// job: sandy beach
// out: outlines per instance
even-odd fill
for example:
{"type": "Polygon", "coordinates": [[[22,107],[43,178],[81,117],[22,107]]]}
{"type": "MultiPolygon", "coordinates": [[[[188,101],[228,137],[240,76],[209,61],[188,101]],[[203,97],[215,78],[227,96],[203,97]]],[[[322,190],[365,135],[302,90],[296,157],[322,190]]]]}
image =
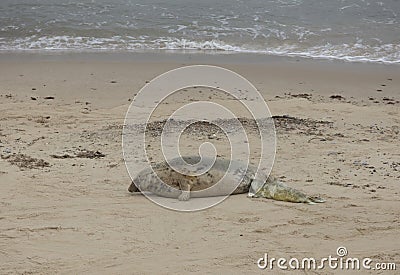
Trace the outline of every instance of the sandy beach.
{"type": "MultiPolygon", "coordinates": [[[[352,63],[240,54],[207,55],[200,53],[159,53],[66,53],[52,54],[0,53],[0,273],[5,274],[233,274],[288,273],[277,268],[260,271],[256,261],[266,253],[271,257],[299,258],[336,256],[336,249],[341,246],[347,247],[349,257],[371,258],[373,263],[396,263],[400,269],[400,214],[399,210],[400,184],[400,66],[352,63]],[[168,70],[191,64],[217,65],[237,72],[253,83],[263,96],[275,118],[277,149],[272,173],[291,186],[326,199],[325,204],[311,205],[247,198],[245,194],[232,196],[217,206],[199,212],[185,213],[168,210],[153,203],[143,196],[129,193],[127,189],[131,182],[124,163],[121,140],[124,117],[132,100],[145,83],[168,70]]],[[[196,144],[204,142],[213,131],[202,126],[197,132],[184,136],[184,153],[197,152],[196,144]]],[[[152,119],[156,122],[162,120],[164,115],[195,98],[196,91],[170,100],[152,119]]],[[[320,270],[294,270],[294,274],[351,274],[361,272],[326,269],[320,270]]],[[[216,90],[201,94],[217,102],[226,101],[216,90]]],[[[226,142],[223,138],[214,140],[222,155],[227,154],[226,142]]],[[[363,274],[395,274],[395,271],[362,270],[363,274]]],[[[162,159],[155,144],[152,160],[157,161],[162,159]]],[[[159,128],[154,127],[153,143],[157,144],[159,128]]],[[[235,102],[231,100],[227,105],[235,109],[235,102]]],[[[252,150],[256,159],[258,149],[256,145],[252,150]]]]}

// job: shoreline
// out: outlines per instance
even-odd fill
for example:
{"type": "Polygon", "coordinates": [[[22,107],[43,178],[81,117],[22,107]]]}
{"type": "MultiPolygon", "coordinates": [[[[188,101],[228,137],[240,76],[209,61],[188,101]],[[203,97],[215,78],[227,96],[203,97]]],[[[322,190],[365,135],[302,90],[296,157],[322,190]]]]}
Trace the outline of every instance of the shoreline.
{"type": "Polygon", "coordinates": [[[379,61],[372,61],[352,60],[324,57],[311,57],[291,55],[284,55],[263,53],[251,52],[238,52],[228,51],[187,49],[183,50],[150,49],[133,51],[119,50],[93,50],[90,49],[86,50],[0,50],[0,61],[8,58],[13,59],[20,57],[39,59],[56,60],[65,57],[76,59],[82,58],[86,60],[102,60],[106,61],[112,59],[119,61],[152,61],[156,58],[162,57],[166,61],[199,61],[223,63],[231,63],[244,62],[255,64],[269,62],[307,62],[310,64],[317,63],[323,63],[341,65],[339,64],[357,65],[380,66],[397,68],[400,64],[400,62],[395,62],[387,63],[379,61]]]}
{"type": "Polygon", "coordinates": [[[87,49],[83,50],[71,49],[50,49],[44,50],[32,49],[10,50],[4,50],[0,50],[0,55],[40,55],[44,56],[75,55],[103,55],[126,56],[130,56],[134,55],[139,56],[146,56],[147,59],[152,55],[174,55],[175,59],[179,56],[238,56],[257,57],[253,60],[259,62],[260,60],[264,61],[273,59],[304,60],[341,63],[362,64],[371,64],[389,66],[394,66],[396,67],[400,65],[400,61],[394,61],[372,60],[364,58],[356,59],[360,57],[348,57],[318,56],[319,55],[312,56],[296,53],[287,53],[283,54],[279,53],[259,52],[247,52],[218,50],[196,49],[138,49],[134,50],[114,49],[87,49]]]}

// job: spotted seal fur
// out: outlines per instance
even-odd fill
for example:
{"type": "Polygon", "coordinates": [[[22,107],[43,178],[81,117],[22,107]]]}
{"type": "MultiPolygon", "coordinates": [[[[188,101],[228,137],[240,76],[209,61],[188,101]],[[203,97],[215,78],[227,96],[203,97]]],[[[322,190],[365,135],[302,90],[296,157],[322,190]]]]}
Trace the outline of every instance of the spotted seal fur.
{"type": "MultiPolygon", "coordinates": [[[[184,175],[172,169],[167,162],[162,162],[153,166],[153,169],[149,168],[143,170],[134,178],[132,183],[129,188],[129,192],[150,192],[156,195],[164,197],[175,198],[184,201],[188,200],[192,197],[202,197],[223,196],[233,194],[248,193],[250,197],[260,197],[282,201],[302,203],[320,203],[325,201],[318,197],[311,197],[300,191],[286,185],[273,176],[269,176],[265,182],[257,182],[255,179],[257,168],[250,164],[245,171],[246,166],[243,162],[237,161],[232,161],[222,158],[217,158],[213,166],[205,173],[199,176],[190,176],[189,172],[184,175]],[[236,183],[241,181],[232,193],[232,183],[236,183]],[[232,173],[225,174],[230,164],[232,173]],[[160,178],[165,184],[160,182],[160,178]]],[[[182,157],[187,163],[192,164],[199,163],[200,157],[194,156],[182,157]]],[[[178,163],[178,159],[174,159],[169,162],[175,165],[178,163]]]]}

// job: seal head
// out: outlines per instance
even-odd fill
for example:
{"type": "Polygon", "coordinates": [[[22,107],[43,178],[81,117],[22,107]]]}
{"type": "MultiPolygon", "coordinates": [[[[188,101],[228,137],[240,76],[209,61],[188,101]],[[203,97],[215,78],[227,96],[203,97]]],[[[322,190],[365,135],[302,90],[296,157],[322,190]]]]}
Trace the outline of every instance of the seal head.
{"type": "Polygon", "coordinates": [[[153,172],[151,168],[149,168],[141,171],[133,180],[131,184],[128,189],[129,192],[139,192],[148,190],[146,188],[149,183],[154,181],[153,176],[154,173],[153,172]]]}

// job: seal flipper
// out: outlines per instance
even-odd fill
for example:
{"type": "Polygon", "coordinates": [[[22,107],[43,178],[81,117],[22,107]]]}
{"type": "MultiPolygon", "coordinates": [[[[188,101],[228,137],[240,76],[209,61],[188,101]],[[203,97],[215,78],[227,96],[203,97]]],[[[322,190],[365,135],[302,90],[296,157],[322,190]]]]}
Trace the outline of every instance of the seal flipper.
{"type": "Polygon", "coordinates": [[[181,191],[182,189],[182,193],[179,195],[178,200],[181,201],[188,201],[190,199],[190,195],[191,185],[188,183],[184,181],[183,181],[179,184],[180,186],[181,191]]]}
{"type": "Polygon", "coordinates": [[[257,193],[263,188],[266,183],[264,182],[259,181],[251,179],[250,185],[248,193],[248,197],[256,197],[257,193]]]}
{"type": "Polygon", "coordinates": [[[140,192],[140,191],[137,187],[133,181],[132,180],[130,187],[129,185],[128,191],[132,193],[136,192],[140,192]]]}
{"type": "Polygon", "coordinates": [[[308,197],[309,202],[308,202],[309,204],[324,203],[326,202],[326,200],[320,197],[316,196],[312,196],[308,197]]]}

